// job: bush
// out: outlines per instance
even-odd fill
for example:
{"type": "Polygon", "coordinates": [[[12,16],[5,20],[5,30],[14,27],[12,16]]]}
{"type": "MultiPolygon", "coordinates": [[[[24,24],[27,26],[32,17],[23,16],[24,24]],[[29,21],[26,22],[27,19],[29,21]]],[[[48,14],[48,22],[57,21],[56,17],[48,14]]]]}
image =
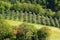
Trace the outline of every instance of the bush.
{"type": "Polygon", "coordinates": [[[39,29],[37,33],[38,37],[39,40],[46,40],[46,38],[50,35],[50,31],[49,33],[50,29],[48,27],[44,27],[40,29],[40,31],[39,29]]]}
{"type": "Polygon", "coordinates": [[[16,40],[37,40],[37,30],[33,27],[35,26],[31,25],[23,23],[23,24],[20,25],[17,31],[19,32],[16,34],[16,40]]]}
{"type": "Polygon", "coordinates": [[[6,11],[10,10],[11,6],[12,5],[8,2],[9,3],[2,1],[0,1],[0,12],[6,11]]]}
{"type": "Polygon", "coordinates": [[[55,15],[55,11],[54,13],[51,9],[46,9],[46,14],[45,15],[54,17],[53,16],[55,15]]]}
{"type": "Polygon", "coordinates": [[[0,14],[0,40],[5,40],[3,39],[10,38],[12,35],[12,29],[9,24],[5,21],[4,20],[2,16],[0,14]]]}
{"type": "Polygon", "coordinates": [[[0,40],[3,40],[4,35],[5,36],[8,29],[2,20],[1,22],[0,20],[0,40]]]}

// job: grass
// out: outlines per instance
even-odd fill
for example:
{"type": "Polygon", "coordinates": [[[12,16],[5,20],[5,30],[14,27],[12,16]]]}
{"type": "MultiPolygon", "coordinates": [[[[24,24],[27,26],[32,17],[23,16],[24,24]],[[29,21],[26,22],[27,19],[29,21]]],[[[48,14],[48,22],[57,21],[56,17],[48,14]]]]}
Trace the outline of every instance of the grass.
{"type": "MultiPolygon", "coordinates": [[[[60,29],[55,27],[43,25],[35,24],[29,23],[27,24],[33,25],[38,29],[42,28],[43,27],[47,27],[51,29],[50,33],[51,35],[46,39],[49,40],[60,40],[60,29]]],[[[12,26],[18,26],[23,23],[23,22],[10,20],[6,20],[7,23],[12,26]]]]}

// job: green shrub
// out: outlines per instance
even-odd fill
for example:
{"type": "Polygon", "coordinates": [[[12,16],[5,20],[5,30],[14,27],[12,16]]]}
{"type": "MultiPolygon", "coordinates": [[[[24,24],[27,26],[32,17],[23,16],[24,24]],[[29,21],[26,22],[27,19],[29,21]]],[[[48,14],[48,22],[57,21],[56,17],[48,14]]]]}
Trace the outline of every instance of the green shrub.
{"type": "Polygon", "coordinates": [[[33,25],[29,25],[29,24],[24,23],[20,25],[18,29],[19,29],[19,30],[16,36],[16,40],[37,40],[38,39],[37,36],[37,32],[36,27],[35,29],[33,25]]]}
{"type": "Polygon", "coordinates": [[[44,15],[51,16],[53,17],[55,14],[55,12],[54,12],[50,9],[47,9],[46,12],[46,14],[44,15]]]}
{"type": "Polygon", "coordinates": [[[40,31],[39,29],[37,33],[38,37],[39,40],[46,40],[46,38],[50,35],[50,31],[49,33],[50,29],[48,27],[44,27],[40,29],[40,31]]]}
{"type": "Polygon", "coordinates": [[[8,2],[0,1],[0,12],[2,12],[10,10],[11,4],[8,2]]]}
{"type": "Polygon", "coordinates": [[[12,33],[12,29],[9,24],[5,21],[1,15],[0,16],[0,40],[3,40],[7,38],[11,38],[9,37],[13,34],[9,34],[12,33]]]}
{"type": "Polygon", "coordinates": [[[5,33],[9,30],[8,29],[2,20],[1,22],[0,20],[0,40],[3,40],[3,37],[7,34],[5,33]]]}

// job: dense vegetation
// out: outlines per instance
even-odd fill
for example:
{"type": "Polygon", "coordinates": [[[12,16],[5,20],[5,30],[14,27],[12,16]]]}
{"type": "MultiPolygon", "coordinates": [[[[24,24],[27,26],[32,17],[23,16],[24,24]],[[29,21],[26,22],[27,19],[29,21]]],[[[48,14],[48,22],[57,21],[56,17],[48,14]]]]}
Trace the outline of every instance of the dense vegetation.
{"type": "Polygon", "coordinates": [[[25,19],[29,19],[27,20],[28,22],[37,23],[37,24],[43,24],[43,25],[56,26],[60,28],[60,25],[59,24],[60,24],[60,0],[0,0],[0,40],[46,40],[46,37],[48,37],[50,34],[49,34],[50,29],[44,27],[44,28],[42,28],[39,30],[36,29],[33,25],[29,25],[29,24],[23,23],[23,24],[21,24],[20,26],[16,26],[17,27],[9,25],[5,20],[4,17],[6,18],[8,18],[8,19],[12,19],[14,20],[18,18],[21,18],[22,21],[26,21],[25,19]],[[26,14],[25,13],[29,14],[27,16],[25,16],[26,14]],[[8,13],[10,14],[8,15],[8,13]],[[1,14],[3,14],[3,16],[1,14]],[[23,17],[21,17],[23,15],[23,17]],[[24,17],[27,17],[27,18],[24,17]],[[12,14],[14,14],[12,15],[12,14]],[[3,16],[5,16],[3,17],[3,16]],[[30,13],[29,13],[30,12],[30,13]],[[21,14],[22,13],[22,14],[21,14]],[[23,13],[24,13],[24,14],[23,13]],[[23,19],[24,18],[24,19],[23,19]]]}
{"type": "Polygon", "coordinates": [[[45,38],[49,36],[49,32],[44,30],[47,28],[43,28],[39,30],[38,30],[32,25],[26,24],[28,23],[22,23],[20,26],[16,27],[18,26],[14,27],[10,26],[9,25],[5,20],[4,22],[2,18],[1,20],[1,17],[3,16],[0,16],[1,21],[0,19],[0,40],[45,40],[47,39],[45,38]],[[41,33],[41,34],[40,35],[40,33],[41,33]],[[39,37],[38,38],[38,36],[39,36],[39,37]],[[40,38],[41,37],[43,38],[40,38]]]}
{"type": "Polygon", "coordinates": [[[46,16],[50,16],[60,18],[60,0],[0,0],[0,13],[3,12],[15,10],[16,11],[21,11],[25,12],[25,11],[29,12],[29,11],[33,13],[34,11],[34,13],[46,16]]]}

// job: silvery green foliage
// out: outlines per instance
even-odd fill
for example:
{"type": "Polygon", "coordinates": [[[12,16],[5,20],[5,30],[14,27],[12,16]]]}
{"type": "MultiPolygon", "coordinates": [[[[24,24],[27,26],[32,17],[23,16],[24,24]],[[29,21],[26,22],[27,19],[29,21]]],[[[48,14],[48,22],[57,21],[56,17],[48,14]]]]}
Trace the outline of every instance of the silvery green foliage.
{"type": "Polygon", "coordinates": [[[59,24],[60,21],[56,18],[55,19],[50,16],[49,17],[47,16],[43,16],[42,14],[42,16],[38,14],[37,16],[35,13],[24,11],[26,12],[20,11],[21,12],[17,11],[15,13],[14,9],[12,12],[9,11],[5,13],[6,12],[2,12],[2,15],[4,19],[8,19],[12,20],[10,19],[14,20],[18,20],[31,23],[42,24],[44,25],[55,26],[59,27],[60,22],[59,24]]]}
{"type": "Polygon", "coordinates": [[[59,28],[59,20],[58,22],[57,18],[55,18],[55,22],[57,27],[59,28]]]}

